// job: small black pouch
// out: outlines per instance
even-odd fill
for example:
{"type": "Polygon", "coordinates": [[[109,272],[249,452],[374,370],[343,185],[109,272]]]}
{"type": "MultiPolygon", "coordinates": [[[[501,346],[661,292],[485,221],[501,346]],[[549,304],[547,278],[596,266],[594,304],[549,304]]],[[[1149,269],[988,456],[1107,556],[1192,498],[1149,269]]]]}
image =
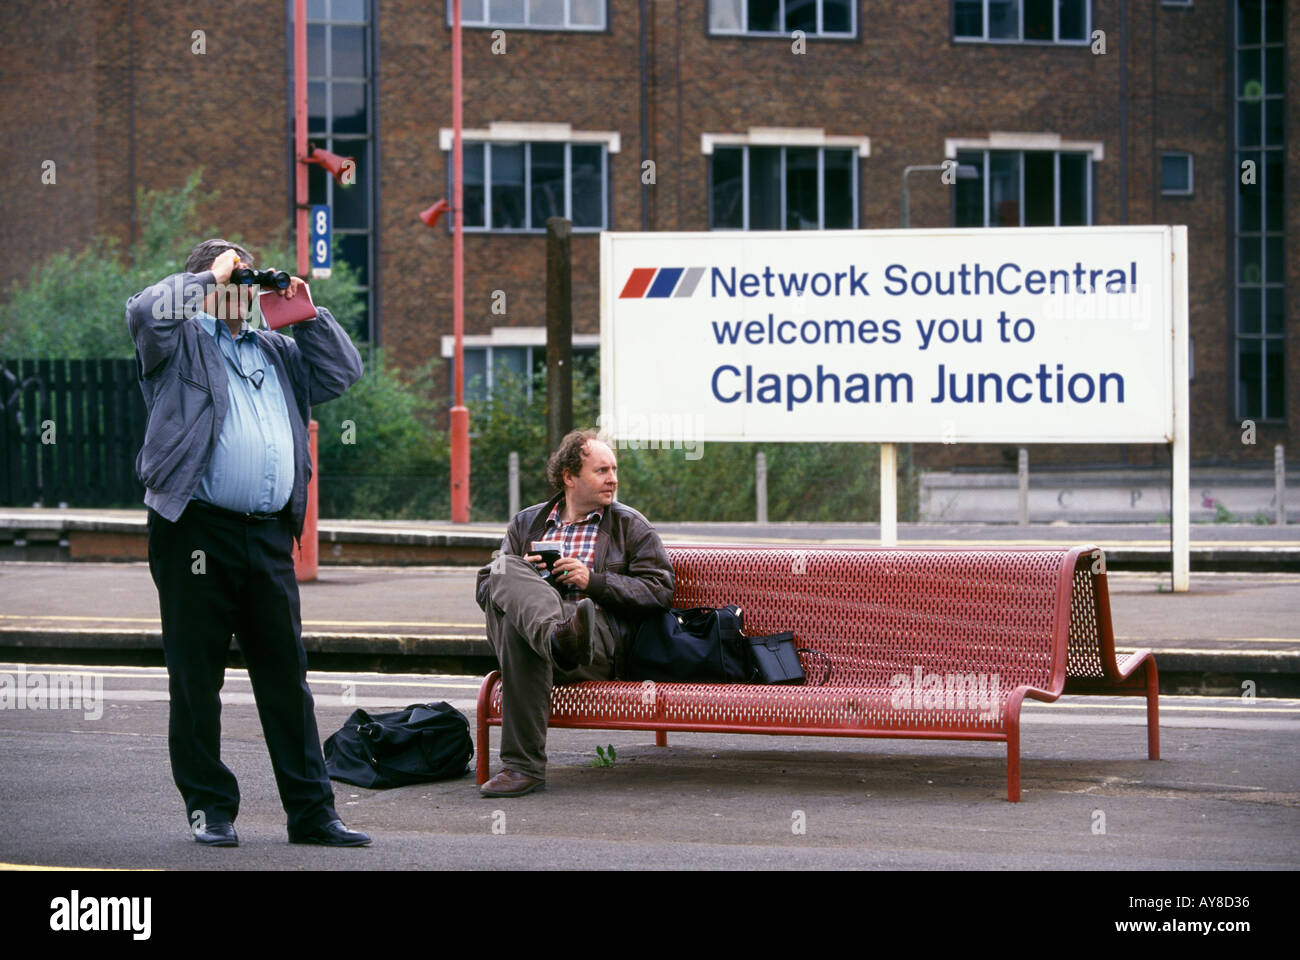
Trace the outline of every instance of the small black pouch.
{"type": "Polygon", "coordinates": [[[757,682],[768,684],[804,684],[806,679],[794,645],[794,634],[787,631],[770,635],[745,638],[751,649],[752,658],[758,672],[757,682]]]}

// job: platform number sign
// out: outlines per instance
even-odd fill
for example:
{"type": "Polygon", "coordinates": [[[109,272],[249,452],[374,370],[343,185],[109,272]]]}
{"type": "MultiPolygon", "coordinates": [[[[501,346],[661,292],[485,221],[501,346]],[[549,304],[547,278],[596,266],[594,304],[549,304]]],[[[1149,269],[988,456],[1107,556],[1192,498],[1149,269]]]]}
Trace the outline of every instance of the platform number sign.
{"type": "Polygon", "coordinates": [[[328,205],[313,205],[311,209],[310,226],[311,258],[311,278],[330,278],[332,262],[330,209],[328,205]]]}

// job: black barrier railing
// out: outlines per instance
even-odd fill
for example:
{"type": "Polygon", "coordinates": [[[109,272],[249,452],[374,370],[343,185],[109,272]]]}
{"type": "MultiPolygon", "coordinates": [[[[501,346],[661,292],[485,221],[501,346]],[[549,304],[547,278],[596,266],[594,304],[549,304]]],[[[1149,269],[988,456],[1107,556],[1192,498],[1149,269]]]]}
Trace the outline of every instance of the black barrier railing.
{"type": "Polygon", "coordinates": [[[134,461],[144,437],[146,414],[132,359],[0,360],[0,505],[139,506],[144,490],[135,477],[134,461]]]}

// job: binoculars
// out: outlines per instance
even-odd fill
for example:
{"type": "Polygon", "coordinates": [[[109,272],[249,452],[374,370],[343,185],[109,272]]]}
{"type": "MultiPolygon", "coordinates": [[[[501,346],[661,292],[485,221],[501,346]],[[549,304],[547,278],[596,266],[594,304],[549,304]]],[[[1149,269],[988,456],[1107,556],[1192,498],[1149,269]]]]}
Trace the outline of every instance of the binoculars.
{"type": "Polygon", "coordinates": [[[290,276],[287,272],[280,270],[258,270],[238,264],[231,273],[230,282],[240,284],[256,284],[263,288],[270,289],[287,289],[290,284],[290,276]]]}

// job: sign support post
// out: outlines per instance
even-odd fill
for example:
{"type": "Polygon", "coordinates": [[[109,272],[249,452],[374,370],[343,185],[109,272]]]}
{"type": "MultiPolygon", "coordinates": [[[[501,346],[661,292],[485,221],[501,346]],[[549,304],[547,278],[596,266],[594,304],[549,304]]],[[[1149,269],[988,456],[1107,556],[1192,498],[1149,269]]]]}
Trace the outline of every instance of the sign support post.
{"type": "Polygon", "coordinates": [[[886,442],[880,444],[880,545],[884,547],[897,547],[897,444],[886,442]]]}
{"type": "Polygon", "coordinates": [[[1171,502],[1171,532],[1172,588],[1174,592],[1188,592],[1190,585],[1190,515],[1189,492],[1190,483],[1189,452],[1190,441],[1189,366],[1188,336],[1189,332],[1187,236],[1186,226],[1174,226],[1171,230],[1171,307],[1173,315],[1173,438],[1171,452],[1172,479],[1171,502]]]}

